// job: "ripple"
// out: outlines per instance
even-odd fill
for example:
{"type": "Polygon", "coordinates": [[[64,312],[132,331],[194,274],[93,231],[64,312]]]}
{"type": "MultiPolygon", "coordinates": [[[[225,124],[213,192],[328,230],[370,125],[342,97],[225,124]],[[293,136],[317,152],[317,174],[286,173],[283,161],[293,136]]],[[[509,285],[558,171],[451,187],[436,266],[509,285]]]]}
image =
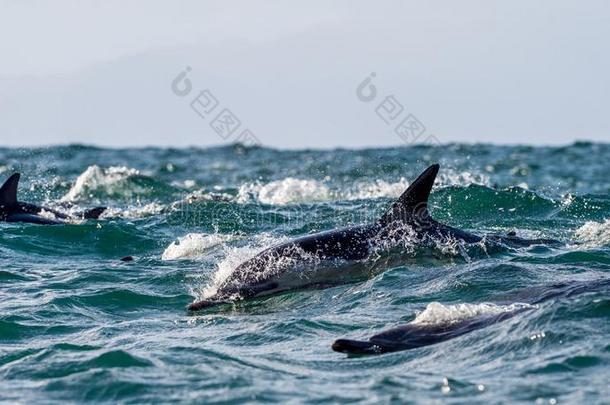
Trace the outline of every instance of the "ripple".
{"type": "Polygon", "coordinates": [[[610,274],[610,247],[605,241],[610,208],[610,145],[585,143],[560,147],[539,147],[454,144],[355,150],[303,151],[237,147],[110,149],[76,146],[23,149],[0,148],[0,167],[22,171],[21,200],[59,208],[62,197],[79,210],[98,203],[110,206],[109,215],[98,221],[53,227],[0,223],[0,400],[7,402],[52,403],[64,402],[139,403],[172,402],[204,403],[271,402],[446,403],[487,402],[600,403],[610,396],[607,379],[610,327],[607,279],[610,274]],[[566,242],[566,246],[505,251],[471,250],[449,257],[405,257],[395,263],[378,262],[374,274],[328,289],[299,291],[243,302],[193,315],[184,308],[204,287],[265,247],[308,233],[376,220],[426,164],[441,161],[444,175],[431,194],[430,209],[436,220],[477,233],[495,232],[556,238],[566,242]],[[433,346],[372,357],[345,357],[330,350],[331,343],[339,337],[366,338],[382,330],[410,322],[423,313],[442,320],[506,308],[521,301],[537,308],[433,346]],[[118,261],[127,254],[136,258],[130,263],[118,261]]]}

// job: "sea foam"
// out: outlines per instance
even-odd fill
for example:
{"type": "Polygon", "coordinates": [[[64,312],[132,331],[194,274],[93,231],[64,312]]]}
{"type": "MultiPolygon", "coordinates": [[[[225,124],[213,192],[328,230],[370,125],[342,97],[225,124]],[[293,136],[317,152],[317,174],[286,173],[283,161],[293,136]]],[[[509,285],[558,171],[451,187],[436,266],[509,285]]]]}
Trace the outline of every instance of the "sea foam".
{"type": "Polygon", "coordinates": [[[165,250],[162,255],[162,260],[166,260],[189,259],[199,257],[207,252],[211,249],[225,243],[235,240],[238,236],[223,234],[212,234],[190,233],[171,243],[165,250]]]}
{"type": "Polygon", "coordinates": [[[100,217],[100,219],[116,218],[135,219],[148,217],[162,213],[166,208],[164,205],[154,202],[149,204],[132,206],[127,208],[120,208],[112,207],[108,208],[104,211],[100,217]]]}
{"type": "MultiPolygon", "coordinates": [[[[243,203],[253,200],[260,203],[271,205],[281,205],[339,200],[354,200],[380,198],[397,198],[407,189],[410,183],[406,178],[402,177],[394,182],[378,179],[370,181],[361,181],[345,186],[334,187],[328,180],[321,181],[314,179],[299,179],[291,177],[264,183],[259,182],[251,183],[246,183],[240,186],[237,197],[237,202],[243,203]]],[[[482,185],[489,185],[489,176],[482,174],[474,174],[468,171],[458,172],[451,170],[445,170],[437,179],[436,186],[440,187],[453,185],[466,186],[473,184],[482,185]]]]}
{"type": "Polygon", "coordinates": [[[583,243],[583,247],[588,248],[595,248],[610,245],[610,219],[607,219],[603,222],[588,221],[575,231],[576,238],[583,243]]]}
{"type": "Polygon", "coordinates": [[[110,193],[119,188],[124,181],[130,177],[141,174],[138,170],[132,168],[122,167],[111,167],[104,169],[96,165],[92,165],[87,168],[77,179],[75,183],[67,193],[60,199],[65,202],[72,202],[87,198],[94,192],[102,190],[110,193]]]}
{"type": "Polygon", "coordinates": [[[275,205],[285,205],[291,203],[298,203],[318,201],[322,201],[330,199],[330,190],[325,184],[317,180],[305,179],[298,179],[290,177],[284,179],[270,182],[266,184],[256,183],[247,183],[241,186],[238,193],[237,202],[246,202],[252,197],[257,201],[264,204],[275,205]]]}
{"type": "Polygon", "coordinates": [[[513,312],[528,308],[535,308],[531,305],[523,303],[515,303],[508,305],[499,305],[491,303],[470,304],[466,303],[453,305],[444,305],[438,302],[432,302],[420,313],[416,317],[411,323],[414,325],[434,325],[451,324],[467,320],[478,316],[491,315],[490,316],[513,312]]]}

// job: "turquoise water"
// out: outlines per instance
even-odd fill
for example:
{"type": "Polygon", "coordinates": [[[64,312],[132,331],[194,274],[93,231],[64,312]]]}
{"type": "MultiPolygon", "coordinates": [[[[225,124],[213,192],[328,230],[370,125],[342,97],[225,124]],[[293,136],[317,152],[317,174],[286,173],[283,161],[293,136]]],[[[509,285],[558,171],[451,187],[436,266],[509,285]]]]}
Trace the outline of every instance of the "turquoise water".
{"type": "Polygon", "coordinates": [[[284,151],[236,146],[206,149],[104,149],[76,146],[30,149],[0,149],[0,179],[21,170],[20,200],[73,210],[104,204],[111,208],[100,220],[49,227],[0,223],[0,400],[25,402],[304,402],[439,402],[610,403],[610,289],[603,288],[547,299],[503,322],[436,345],[378,356],[351,357],[331,351],[331,343],[338,338],[364,339],[380,331],[427,315],[449,322],[474,310],[499,309],[514,302],[531,302],[549,286],[559,283],[583,283],[610,278],[610,144],[579,143],[564,147],[505,147],[486,145],[319,151],[284,151]],[[517,231],[519,236],[556,238],[565,243],[560,247],[537,247],[475,255],[443,245],[429,255],[408,257],[399,265],[379,266],[369,278],[329,289],[298,291],[189,315],[185,305],[202,296],[236,265],[266,247],[311,232],[375,220],[421,170],[437,161],[442,167],[431,200],[431,214],[440,221],[478,233],[517,231]],[[133,263],[118,260],[127,255],[135,256],[133,263]]]}

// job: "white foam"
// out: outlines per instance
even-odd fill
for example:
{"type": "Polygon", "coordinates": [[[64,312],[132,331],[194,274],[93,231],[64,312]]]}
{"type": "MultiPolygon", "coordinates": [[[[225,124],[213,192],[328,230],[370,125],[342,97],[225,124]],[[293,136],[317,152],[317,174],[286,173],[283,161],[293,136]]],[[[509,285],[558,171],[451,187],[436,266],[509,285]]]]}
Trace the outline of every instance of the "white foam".
{"type": "MultiPolygon", "coordinates": [[[[406,178],[402,177],[397,182],[389,182],[377,179],[371,182],[361,182],[356,184],[353,190],[348,190],[344,193],[340,193],[345,199],[364,199],[385,197],[390,198],[397,198],[407,189],[410,183],[406,178]]],[[[439,173],[435,183],[435,187],[458,186],[468,186],[473,184],[489,186],[489,176],[482,174],[474,174],[467,171],[457,172],[451,169],[447,169],[439,173]]]]}
{"type": "Polygon", "coordinates": [[[42,209],[36,214],[40,217],[54,221],[59,221],[67,223],[76,224],[82,223],[84,221],[75,218],[71,218],[61,219],[57,217],[55,213],[42,209]]]}
{"type": "Polygon", "coordinates": [[[191,179],[189,179],[182,181],[177,181],[177,180],[170,182],[173,187],[185,189],[194,189],[197,185],[196,181],[191,179]]]}
{"type": "Polygon", "coordinates": [[[535,308],[531,305],[522,303],[516,303],[509,305],[499,305],[491,303],[469,304],[468,303],[453,305],[446,305],[436,302],[432,302],[420,313],[416,317],[411,323],[415,325],[432,325],[451,324],[483,315],[498,315],[503,313],[514,312],[526,308],[535,308]]]}
{"type": "Polygon", "coordinates": [[[342,193],[344,198],[349,200],[360,199],[370,199],[384,197],[394,198],[399,196],[406,190],[410,183],[404,178],[400,178],[397,182],[389,182],[377,179],[377,180],[370,182],[360,182],[355,184],[353,190],[346,190],[346,192],[342,193]]]}
{"type": "Polygon", "coordinates": [[[574,194],[570,193],[564,195],[561,202],[562,207],[565,208],[569,207],[576,199],[576,197],[574,194]]]}
{"type": "Polygon", "coordinates": [[[582,247],[589,248],[595,248],[610,245],[610,219],[607,219],[603,222],[599,222],[589,221],[575,231],[576,238],[583,243],[582,247]]]}
{"type": "Polygon", "coordinates": [[[124,209],[118,208],[108,208],[104,211],[99,219],[118,218],[134,219],[147,217],[161,213],[165,210],[165,206],[158,203],[153,202],[145,205],[129,207],[124,209]]]}
{"type": "Polygon", "coordinates": [[[52,212],[44,210],[46,209],[41,209],[38,213],[37,215],[44,218],[52,220],[57,220],[57,218],[55,214],[52,212]]]}
{"type": "Polygon", "coordinates": [[[171,243],[165,250],[162,255],[162,260],[169,260],[186,259],[200,257],[211,249],[220,245],[236,239],[236,236],[223,234],[208,234],[190,233],[171,243]]]}
{"type": "Polygon", "coordinates": [[[118,184],[130,177],[139,174],[139,170],[125,167],[111,167],[103,169],[96,165],[88,167],[77,179],[75,183],[65,196],[62,197],[61,201],[77,201],[90,196],[92,192],[99,190],[111,191],[118,184]]]}
{"type": "Polygon", "coordinates": [[[266,233],[258,234],[252,242],[246,246],[242,246],[238,247],[226,245],[223,246],[224,254],[224,258],[217,262],[217,269],[211,280],[204,285],[200,286],[195,293],[203,299],[209,298],[213,296],[217,293],[218,289],[240,264],[254,257],[262,251],[272,246],[285,242],[289,238],[278,238],[266,233]]]}
{"type": "Polygon", "coordinates": [[[262,203],[272,205],[285,205],[291,203],[297,203],[318,201],[322,201],[330,199],[330,190],[325,184],[317,180],[305,179],[298,179],[289,177],[284,179],[270,182],[266,184],[254,183],[248,183],[241,186],[237,198],[238,202],[246,202],[252,197],[262,203]]]}
{"type": "Polygon", "coordinates": [[[227,193],[211,192],[201,189],[203,190],[198,190],[189,194],[184,198],[180,200],[174,202],[169,206],[173,211],[188,209],[189,205],[195,203],[199,201],[233,201],[233,196],[227,193]]]}
{"type": "Polygon", "coordinates": [[[83,219],[79,219],[76,214],[77,212],[74,207],[72,209],[67,211],[63,210],[63,213],[60,207],[58,211],[68,216],[67,218],[61,218],[57,216],[54,212],[45,210],[44,208],[40,210],[37,214],[38,216],[54,221],[58,221],[63,223],[74,224],[81,224],[85,221],[83,219]]]}
{"type": "Polygon", "coordinates": [[[490,186],[490,178],[488,175],[480,173],[473,173],[469,171],[463,171],[459,172],[453,169],[448,168],[440,171],[436,181],[436,186],[460,186],[464,187],[473,185],[490,186]]]}
{"type": "MultiPolygon", "coordinates": [[[[391,182],[379,179],[368,181],[361,181],[345,187],[334,189],[330,187],[326,179],[322,181],[311,179],[300,179],[288,177],[283,179],[272,181],[268,183],[246,183],[240,187],[237,198],[237,202],[244,203],[252,200],[271,205],[284,205],[296,203],[302,203],[335,200],[351,200],[381,198],[397,198],[409,187],[409,181],[404,177],[395,182],[391,182]]],[[[453,185],[466,186],[473,184],[484,185],[489,185],[489,176],[482,174],[474,174],[467,171],[459,172],[449,169],[440,173],[436,183],[437,187],[453,185]]]]}

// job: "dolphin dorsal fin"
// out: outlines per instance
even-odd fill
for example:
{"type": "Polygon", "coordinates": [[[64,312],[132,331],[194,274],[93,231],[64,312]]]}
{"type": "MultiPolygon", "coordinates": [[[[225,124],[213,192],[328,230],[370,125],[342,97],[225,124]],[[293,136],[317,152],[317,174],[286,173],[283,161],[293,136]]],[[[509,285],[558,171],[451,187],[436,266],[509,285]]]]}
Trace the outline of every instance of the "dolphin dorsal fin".
{"type": "Polygon", "coordinates": [[[18,184],[20,177],[20,173],[15,173],[4,183],[0,189],[0,205],[5,207],[12,206],[17,204],[17,192],[18,184]]]}
{"type": "Polygon", "coordinates": [[[407,222],[411,222],[420,217],[429,217],[427,206],[428,199],[436,177],[439,170],[439,164],[434,164],[429,167],[423,172],[419,176],[398,199],[384,215],[380,218],[379,223],[384,226],[397,221],[407,222]]]}

